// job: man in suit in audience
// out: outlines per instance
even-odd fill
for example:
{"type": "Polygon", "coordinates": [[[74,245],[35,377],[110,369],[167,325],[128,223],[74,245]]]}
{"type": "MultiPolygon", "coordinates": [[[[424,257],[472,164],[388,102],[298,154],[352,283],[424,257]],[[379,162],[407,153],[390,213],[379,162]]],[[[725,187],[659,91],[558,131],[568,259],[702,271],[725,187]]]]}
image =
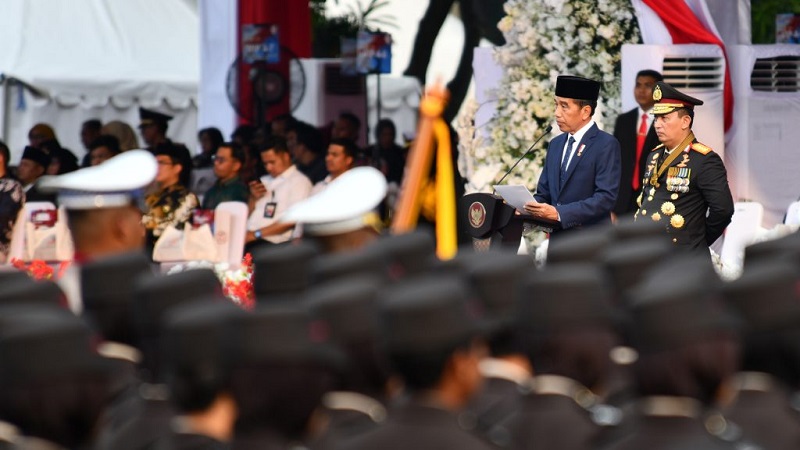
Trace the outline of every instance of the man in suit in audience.
{"type": "Polygon", "coordinates": [[[597,81],[575,76],[558,76],[555,94],[555,117],[562,134],[550,141],[543,169],[539,179],[534,201],[526,203],[524,207],[527,213],[549,220],[558,220],[561,224],[561,231],[554,232],[551,238],[568,230],[579,229],[584,226],[607,223],[611,221],[611,211],[617,199],[620,174],[620,149],[616,138],[600,130],[592,119],[597,103],[600,87],[597,81]]]}
{"type": "Polygon", "coordinates": [[[646,158],[647,154],[660,143],[655,131],[652,113],[654,102],[652,95],[656,82],[663,81],[663,77],[659,72],[652,70],[642,70],[637,73],[634,91],[634,96],[638,106],[618,116],[614,130],[614,135],[620,143],[621,165],[621,174],[618,197],[613,212],[616,216],[633,215],[638,208],[636,201],[637,196],[642,184],[642,177],[645,171],[646,158]]]}

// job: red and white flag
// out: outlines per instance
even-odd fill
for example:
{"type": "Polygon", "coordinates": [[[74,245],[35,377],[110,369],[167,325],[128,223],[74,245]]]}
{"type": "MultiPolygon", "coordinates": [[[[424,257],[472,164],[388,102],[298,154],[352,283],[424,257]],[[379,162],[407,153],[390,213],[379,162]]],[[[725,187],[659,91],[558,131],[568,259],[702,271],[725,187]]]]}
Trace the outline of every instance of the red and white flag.
{"type": "Polygon", "coordinates": [[[726,132],[732,124],[734,100],[727,55],[724,44],[718,33],[704,0],[631,0],[636,12],[644,44],[711,44],[718,45],[722,50],[725,57],[726,66],[723,97],[724,97],[724,122],[726,132]]]}

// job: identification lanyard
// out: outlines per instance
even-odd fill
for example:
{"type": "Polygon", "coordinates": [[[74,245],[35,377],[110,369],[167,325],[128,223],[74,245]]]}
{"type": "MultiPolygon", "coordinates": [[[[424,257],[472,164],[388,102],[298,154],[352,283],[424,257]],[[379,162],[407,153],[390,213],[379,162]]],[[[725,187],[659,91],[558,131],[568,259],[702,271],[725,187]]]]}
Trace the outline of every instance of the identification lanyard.
{"type": "Polygon", "coordinates": [[[264,211],[264,218],[270,219],[274,218],[277,208],[277,203],[275,200],[275,191],[272,189],[271,194],[270,201],[266,203],[264,211]]]}

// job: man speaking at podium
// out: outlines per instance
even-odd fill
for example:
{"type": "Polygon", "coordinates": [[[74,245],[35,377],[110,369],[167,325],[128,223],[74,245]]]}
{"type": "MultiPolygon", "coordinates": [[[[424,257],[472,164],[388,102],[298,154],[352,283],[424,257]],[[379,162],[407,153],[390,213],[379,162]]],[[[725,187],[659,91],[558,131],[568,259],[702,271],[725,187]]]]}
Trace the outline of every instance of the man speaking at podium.
{"type": "Polygon", "coordinates": [[[525,211],[537,217],[559,221],[562,229],[553,234],[558,234],[596,224],[611,223],[610,214],[617,199],[621,168],[619,143],[615,137],[600,130],[592,119],[597,103],[600,87],[597,81],[575,76],[558,76],[555,94],[555,117],[562,134],[551,141],[548,147],[543,169],[539,179],[534,201],[525,204],[525,211]]]}

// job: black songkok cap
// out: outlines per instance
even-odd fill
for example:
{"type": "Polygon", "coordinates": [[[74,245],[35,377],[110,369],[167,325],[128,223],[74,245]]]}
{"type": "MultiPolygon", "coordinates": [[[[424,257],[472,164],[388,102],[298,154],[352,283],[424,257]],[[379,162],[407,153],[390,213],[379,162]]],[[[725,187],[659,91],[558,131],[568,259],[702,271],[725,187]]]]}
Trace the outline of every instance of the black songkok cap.
{"type": "Polygon", "coordinates": [[[266,247],[253,252],[254,271],[253,276],[253,286],[257,303],[286,301],[299,296],[311,285],[313,263],[320,250],[317,246],[306,241],[302,241],[298,244],[266,247]]]}
{"type": "Polygon", "coordinates": [[[50,154],[45,150],[29,146],[26,146],[23,152],[21,159],[27,159],[35,162],[43,167],[48,167],[52,159],[50,154]]]}
{"type": "Polygon", "coordinates": [[[557,78],[555,95],[560,97],[583,100],[596,101],[599,95],[600,84],[596,81],[581,77],[562,75],[557,78]]]}

